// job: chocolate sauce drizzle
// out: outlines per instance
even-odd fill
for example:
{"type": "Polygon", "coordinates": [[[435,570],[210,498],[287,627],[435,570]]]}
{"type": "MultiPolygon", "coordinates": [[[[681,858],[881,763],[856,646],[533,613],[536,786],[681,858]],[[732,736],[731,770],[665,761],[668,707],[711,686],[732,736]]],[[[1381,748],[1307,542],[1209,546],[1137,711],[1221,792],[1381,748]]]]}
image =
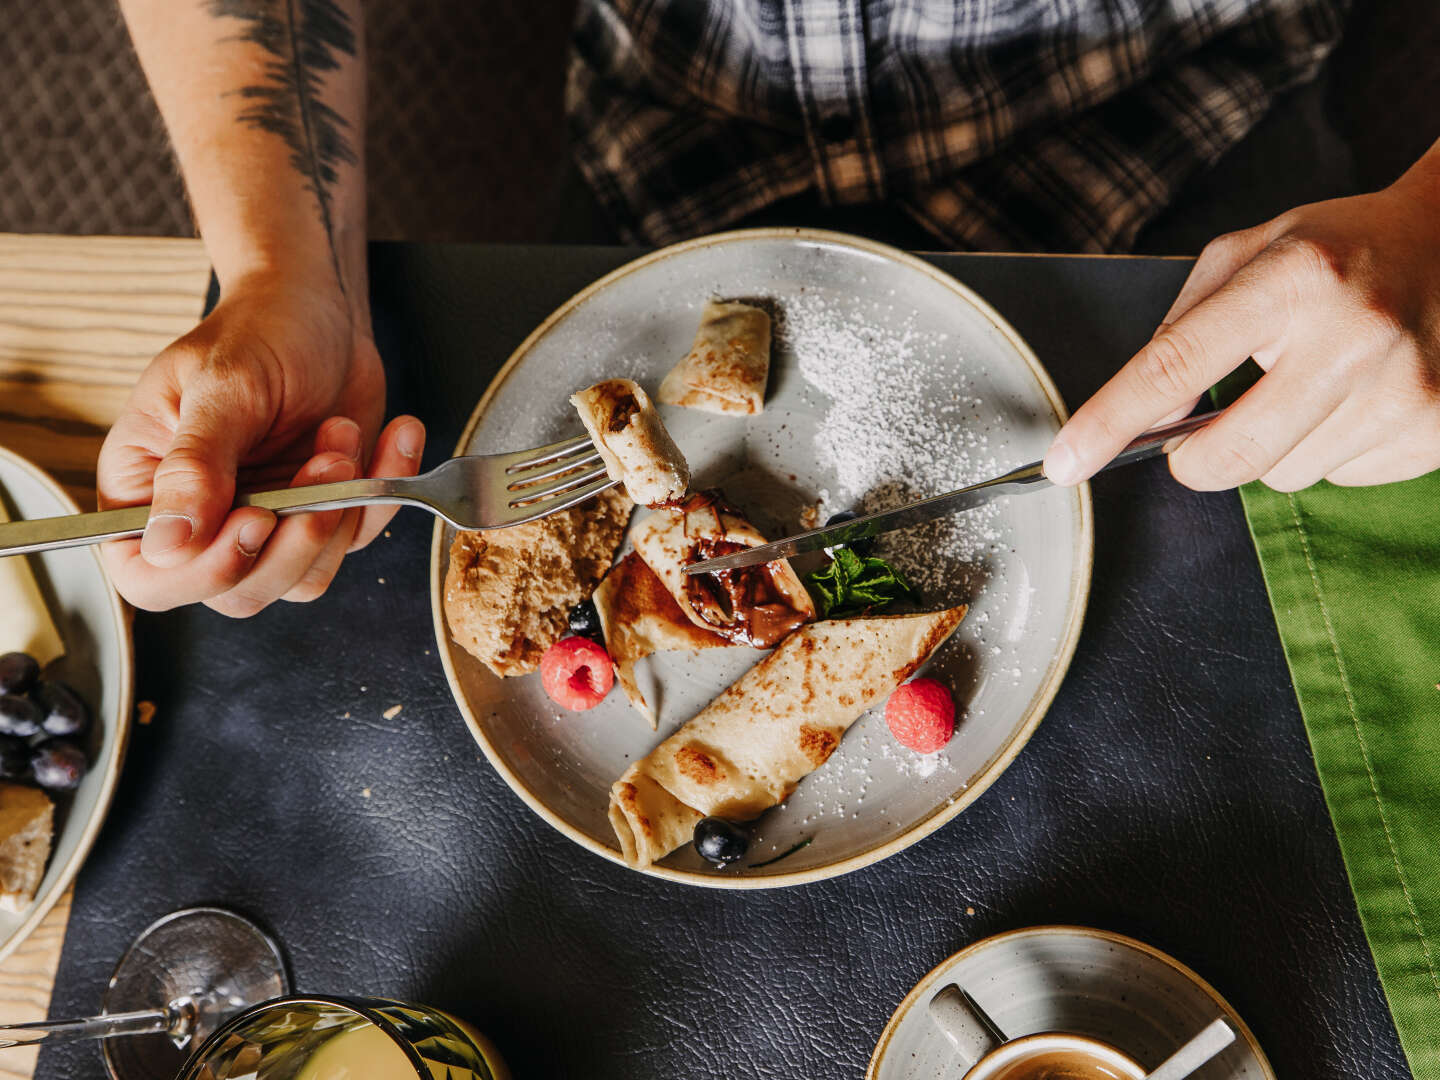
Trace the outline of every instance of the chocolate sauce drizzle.
{"type": "MultiPolygon", "coordinates": [[[[778,582],[787,564],[779,562],[686,576],[684,589],[692,609],[718,634],[734,642],[768,649],[810,618],[805,612],[796,609],[778,582]]],[[[690,542],[684,560],[685,565],[742,551],[747,546],[724,538],[723,513],[741,516],[716,490],[692,494],[678,507],[685,515],[685,535],[690,542]],[[713,515],[713,528],[707,519],[702,529],[697,521],[692,528],[692,515],[713,515]]]]}

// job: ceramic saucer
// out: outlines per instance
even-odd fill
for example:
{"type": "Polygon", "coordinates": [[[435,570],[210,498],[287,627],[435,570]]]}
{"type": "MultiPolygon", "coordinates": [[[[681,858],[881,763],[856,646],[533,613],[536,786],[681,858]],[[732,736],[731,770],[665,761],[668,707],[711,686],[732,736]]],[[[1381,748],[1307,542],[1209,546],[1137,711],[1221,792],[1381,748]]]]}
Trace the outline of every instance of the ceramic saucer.
{"type": "Polygon", "coordinates": [[[1097,1038],[1134,1057],[1147,1070],[1154,1069],[1181,1044],[1219,1016],[1228,1019],[1240,1038],[1192,1076],[1197,1080],[1274,1080],[1274,1073],[1250,1030],[1219,993],[1192,970],[1153,947],[1120,935],[1083,927],[1049,926],[1012,931],[984,939],[955,954],[931,971],[899,1005],[880,1037],[866,1073],[867,1080],[956,1080],[963,1072],[962,1064],[927,1009],[931,998],[952,982],[966,989],[1009,1039],[1044,1031],[1066,1031],[1097,1038]]]}

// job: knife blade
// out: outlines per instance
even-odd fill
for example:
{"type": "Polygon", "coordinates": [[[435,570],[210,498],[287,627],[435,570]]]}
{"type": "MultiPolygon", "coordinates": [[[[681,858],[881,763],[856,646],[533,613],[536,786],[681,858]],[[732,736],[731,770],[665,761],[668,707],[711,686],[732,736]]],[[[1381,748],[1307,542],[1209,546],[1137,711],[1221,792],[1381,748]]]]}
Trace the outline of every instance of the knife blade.
{"type": "MultiPolygon", "coordinates": [[[[853,542],[981,506],[1001,496],[1054,486],[1044,474],[1042,461],[1035,461],[993,478],[946,493],[829,526],[803,532],[775,542],[685,566],[686,575],[717,572],[770,562],[802,553],[853,542]]],[[[1144,433],[1130,443],[1100,471],[1151,458],[1170,451],[1179,441],[1223,415],[1224,409],[1189,417],[1144,433]]]]}

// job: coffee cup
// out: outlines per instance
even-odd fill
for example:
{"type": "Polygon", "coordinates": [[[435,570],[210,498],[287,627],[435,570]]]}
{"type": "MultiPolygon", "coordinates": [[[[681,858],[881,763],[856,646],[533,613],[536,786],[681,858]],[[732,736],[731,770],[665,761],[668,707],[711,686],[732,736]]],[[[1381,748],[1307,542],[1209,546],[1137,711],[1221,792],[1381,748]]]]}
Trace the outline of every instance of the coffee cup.
{"type": "MultiPolygon", "coordinates": [[[[967,1069],[962,1080],[1146,1080],[1146,1070],[1121,1050],[1098,1039],[1077,1033],[1054,1031],[1009,1038],[966,991],[952,984],[939,991],[929,1002],[929,1014],[967,1069]]],[[[1150,1079],[1181,1080],[1233,1040],[1234,1032],[1224,1021],[1219,1019],[1182,1047],[1150,1079]]]]}
{"type": "Polygon", "coordinates": [[[964,1080],[1144,1080],[1145,1072],[1132,1058],[1107,1044],[1085,1036],[1060,1032],[1048,1032],[1021,1037],[1000,1045],[972,1064],[964,1076],[964,1080]]]}

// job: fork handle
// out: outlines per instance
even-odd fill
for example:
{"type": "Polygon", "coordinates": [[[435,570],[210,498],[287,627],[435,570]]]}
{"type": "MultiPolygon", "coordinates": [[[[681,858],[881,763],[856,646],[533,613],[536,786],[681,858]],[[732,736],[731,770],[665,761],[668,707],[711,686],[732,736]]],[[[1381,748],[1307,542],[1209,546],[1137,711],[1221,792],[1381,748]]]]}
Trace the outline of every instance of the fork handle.
{"type": "MultiPolygon", "coordinates": [[[[146,527],[151,508],[146,505],[89,513],[18,521],[0,524],[0,557],[94,544],[140,536],[146,527]]],[[[416,478],[364,478],[344,482],[288,488],[240,495],[235,500],[235,507],[253,506],[271,510],[279,515],[346,508],[383,503],[428,506],[414,486],[416,478]]]]}

